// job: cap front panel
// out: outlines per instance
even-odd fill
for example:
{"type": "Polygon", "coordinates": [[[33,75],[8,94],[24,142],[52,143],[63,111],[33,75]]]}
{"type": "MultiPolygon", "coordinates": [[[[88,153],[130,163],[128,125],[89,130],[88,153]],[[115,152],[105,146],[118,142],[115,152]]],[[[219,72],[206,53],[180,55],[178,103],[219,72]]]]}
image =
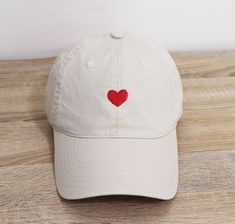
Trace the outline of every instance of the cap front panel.
{"type": "Polygon", "coordinates": [[[107,91],[116,85],[115,66],[116,68],[115,51],[114,46],[110,38],[105,41],[101,38],[98,38],[94,41],[93,39],[89,40],[89,39],[81,45],[81,52],[74,58],[72,63],[65,76],[61,93],[61,97],[56,128],[66,133],[77,136],[111,136],[116,135],[116,108],[110,106],[110,103],[107,98],[107,91]]]}
{"type": "Polygon", "coordinates": [[[182,100],[182,88],[179,74],[173,62],[167,52],[158,46],[154,46],[150,43],[133,38],[127,38],[122,44],[123,53],[122,54],[122,70],[119,75],[119,88],[126,88],[129,94],[128,102],[119,109],[118,124],[119,129],[118,132],[120,136],[151,137],[162,136],[174,128],[181,114],[182,100]]]}

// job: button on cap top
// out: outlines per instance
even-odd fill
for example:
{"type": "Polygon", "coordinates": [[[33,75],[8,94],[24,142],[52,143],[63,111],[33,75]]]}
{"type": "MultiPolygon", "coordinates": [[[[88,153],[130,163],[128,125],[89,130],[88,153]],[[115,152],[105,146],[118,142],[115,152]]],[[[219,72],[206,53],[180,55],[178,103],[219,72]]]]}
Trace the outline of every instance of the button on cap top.
{"type": "Polygon", "coordinates": [[[112,34],[111,32],[111,37],[115,39],[120,39],[124,37],[124,34],[121,32],[113,32],[112,34]]]}

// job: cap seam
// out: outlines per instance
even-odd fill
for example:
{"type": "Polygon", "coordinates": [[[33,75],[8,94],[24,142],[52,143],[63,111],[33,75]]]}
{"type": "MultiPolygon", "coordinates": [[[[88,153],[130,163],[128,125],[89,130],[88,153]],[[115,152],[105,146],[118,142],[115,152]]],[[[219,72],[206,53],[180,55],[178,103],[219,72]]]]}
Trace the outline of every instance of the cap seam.
{"type": "Polygon", "coordinates": [[[54,126],[52,126],[53,130],[57,131],[61,133],[70,137],[78,138],[97,139],[103,138],[104,139],[110,138],[117,139],[150,139],[158,139],[168,135],[169,134],[174,130],[175,130],[177,125],[178,121],[174,123],[169,129],[158,136],[137,136],[135,137],[127,135],[123,135],[119,136],[113,135],[108,136],[100,135],[81,135],[77,136],[77,135],[65,132],[58,128],[54,126]]]}
{"type": "MultiPolygon", "coordinates": [[[[117,49],[118,50],[117,55],[117,60],[118,58],[117,65],[117,91],[119,91],[119,78],[120,74],[121,58],[121,51],[120,53],[121,43],[119,39],[117,43],[118,44],[117,49]]],[[[117,106],[117,137],[119,134],[119,109],[117,106]]]]}
{"type": "Polygon", "coordinates": [[[57,118],[58,114],[59,106],[61,95],[61,87],[63,83],[64,78],[68,68],[72,61],[74,57],[78,53],[80,49],[80,45],[77,45],[76,47],[72,49],[64,59],[62,63],[63,63],[60,67],[58,73],[56,77],[56,84],[54,96],[53,101],[53,105],[51,109],[51,117],[53,117],[53,121],[55,122],[57,118]]]}
{"type": "MultiPolygon", "coordinates": [[[[120,55],[119,48],[119,41],[118,39],[114,39],[116,40],[112,40],[114,41],[115,57],[115,69],[116,85],[116,91],[119,91],[119,79],[118,81],[119,77],[118,77],[119,75],[119,63],[120,65],[119,58],[119,53],[120,55]]],[[[118,107],[116,107],[116,130],[115,132],[117,137],[118,135],[118,107]]]]}

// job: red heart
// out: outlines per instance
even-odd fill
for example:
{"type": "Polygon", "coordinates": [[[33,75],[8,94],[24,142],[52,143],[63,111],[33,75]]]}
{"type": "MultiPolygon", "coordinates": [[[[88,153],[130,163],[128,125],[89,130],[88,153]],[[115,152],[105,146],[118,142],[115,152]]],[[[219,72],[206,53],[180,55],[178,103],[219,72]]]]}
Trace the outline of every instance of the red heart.
{"type": "Polygon", "coordinates": [[[128,98],[128,92],[124,89],[122,90],[121,90],[118,92],[114,90],[109,90],[107,94],[107,97],[110,102],[117,107],[121,106],[128,98]]]}

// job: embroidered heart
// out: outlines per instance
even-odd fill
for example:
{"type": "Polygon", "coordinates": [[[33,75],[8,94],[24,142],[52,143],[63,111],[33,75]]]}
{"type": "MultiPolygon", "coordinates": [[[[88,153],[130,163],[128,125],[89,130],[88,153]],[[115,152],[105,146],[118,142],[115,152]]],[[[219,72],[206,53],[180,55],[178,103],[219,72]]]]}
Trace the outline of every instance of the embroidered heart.
{"type": "Polygon", "coordinates": [[[122,90],[121,90],[118,92],[114,90],[109,90],[107,94],[107,97],[110,102],[117,107],[121,106],[128,98],[128,92],[124,89],[122,90]]]}

